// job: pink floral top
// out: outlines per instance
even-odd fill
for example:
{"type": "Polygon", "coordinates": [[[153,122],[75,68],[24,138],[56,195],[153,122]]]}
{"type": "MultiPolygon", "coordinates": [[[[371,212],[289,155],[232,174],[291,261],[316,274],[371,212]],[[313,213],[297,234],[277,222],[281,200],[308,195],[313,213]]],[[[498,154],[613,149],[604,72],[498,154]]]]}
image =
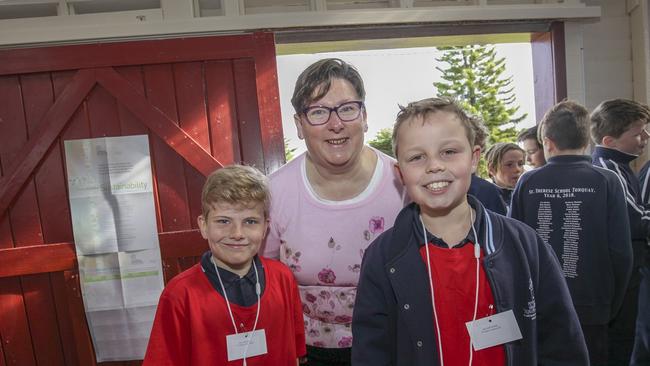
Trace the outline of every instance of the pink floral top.
{"type": "Polygon", "coordinates": [[[270,176],[272,201],[270,215],[271,223],[263,255],[273,258],[278,258],[290,268],[298,281],[305,322],[307,345],[328,348],[344,348],[351,347],[352,338],[351,327],[352,314],[363,253],[369,244],[381,233],[392,226],[399,211],[404,205],[402,186],[392,169],[395,160],[384,154],[374,150],[379,157],[372,180],[366,190],[354,199],[343,201],[328,201],[318,198],[308,183],[305,171],[305,155],[300,155],[270,176]]]}

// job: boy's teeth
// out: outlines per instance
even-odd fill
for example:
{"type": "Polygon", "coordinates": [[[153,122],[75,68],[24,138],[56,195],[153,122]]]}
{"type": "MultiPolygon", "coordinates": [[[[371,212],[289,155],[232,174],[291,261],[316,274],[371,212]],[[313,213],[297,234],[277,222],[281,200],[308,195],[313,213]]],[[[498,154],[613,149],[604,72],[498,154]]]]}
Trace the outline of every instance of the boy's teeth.
{"type": "Polygon", "coordinates": [[[328,140],[328,143],[337,145],[340,144],[344,143],[346,140],[346,138],[342,138],[340,139],[332,139],[328,140]]]}
{"type": "Polygon", "coordinates": [[[427,188],[432,190],[441,189],[449,185],[449,182],[445,182],[435,182],[431,183],[426,186],[427,188]]]}

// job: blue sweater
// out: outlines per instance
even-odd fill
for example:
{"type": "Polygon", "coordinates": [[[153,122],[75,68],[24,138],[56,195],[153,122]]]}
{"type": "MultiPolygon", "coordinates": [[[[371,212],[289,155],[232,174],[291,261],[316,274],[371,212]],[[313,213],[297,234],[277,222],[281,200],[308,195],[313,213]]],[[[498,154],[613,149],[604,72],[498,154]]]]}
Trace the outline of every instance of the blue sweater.
{"type": "Polygon", "coordinates": [[[545,242],[551,245],[560,260],[581,324],[602,325],[609,323],[621,306],[632,268],[632,249],[629,231],[626,202],[622,186],[617,176],[608,170],[592,166],[590,156],[567,155],[550,158],[545,166],[528,172],[521,177],[516,186],[512,198],[510,216],[523,222],[534,228],[545,242]]]}
{"type": "MultiPolygon", "coordinates": [[[[542,242],[533,229],[522,223],[484,209],[481,202],[468,195],[469,204],[476,209],[476,225],[481,247],[486,255],[482,261],[499,312],[512,309],[524,339],[505,344],[507,366],[561,365],[572,366],[588,365],[588,355],[582,332],[557,260],[551,248],[542,242]]],[[[437,346],[433,324],[433,312],[426,267],[419,252],[419,243],[412,224],[419,214],[419,207],[413,203],[402,209],[396,220],[394,227],[381,234],[369,247],[364,254],[353,317],[352,365],[439,366],[437,346]]]]}
{"type": "Polygon", "coordinates": [[[506,215],[506,204],[501,195],[501,193],[498,187],[492,183],[473,174],[472,176],[471,182],[468,193],[469,194],[475,197],[488,209],[499,214],[506,215]]]}
{"type": "Polygon", "coordinates": [[[631,161],[637,158],[637,156],[601,146],[596,146],[592,154],[592,163],[597,166],[610,170],[617,174],[623,184],[626,197],[632,244],[634,254],[633,263],[634,270],[637,270],[643,263],[647,248],[647,239],[649,231],[650,218],[650,214],[646,209],[642,202],[639,182],[637,178],[629,165],[631,161]]]}

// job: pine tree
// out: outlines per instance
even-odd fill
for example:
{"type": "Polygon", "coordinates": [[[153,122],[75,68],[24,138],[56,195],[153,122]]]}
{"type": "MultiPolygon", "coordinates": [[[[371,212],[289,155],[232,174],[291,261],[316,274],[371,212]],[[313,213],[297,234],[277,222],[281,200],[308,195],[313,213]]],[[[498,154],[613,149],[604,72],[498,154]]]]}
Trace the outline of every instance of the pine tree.
{"type": "Polygon", "coordinates": [[[390,156],[394,156],[392,149],[392,129],[388,128],[384,128],[379,131],[378,132],[374,139],[370,140],[368,143],[369,145],[386,154],[390,156]]]}
{"type": "Polygon", "coordinates": [[[291,160],[295,157],[294,155],[297,148],[293,147],[294,148],[290,147],[290,139],[284,138],[285,162],[286,161],[287,162],[291,160]]]}
{"type": "Polygon", "coordinates": [[[436,67],[442,74],[443,81],[433,83],[439,96],[452,97],[457,99],[472,114],[481,116],[485,122],[490,132],[490,143],[501,142],[512,142],[516,140],[516,136],[519,131],[516,127],[517,123],[523,120],[527,115],[515,116],[519,110],[513,90],[512,77],[505,77],[501,75],[505,72],[505,58],[498,58],[494,45],[468,45],[466,46],[438,47],[444,54],[435,61],[448,64],[449,68],[436,67]]]}

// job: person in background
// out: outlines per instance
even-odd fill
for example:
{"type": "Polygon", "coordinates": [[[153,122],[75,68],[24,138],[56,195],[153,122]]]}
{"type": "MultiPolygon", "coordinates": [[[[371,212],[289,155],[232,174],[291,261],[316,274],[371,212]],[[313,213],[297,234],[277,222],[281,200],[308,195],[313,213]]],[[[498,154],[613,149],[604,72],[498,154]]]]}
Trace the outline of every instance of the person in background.
{"type": "Polygon", "coordinates": [[[306,353],[302,310],[296,282],[288,268],[278,261],[264,258],[257,255],[268,227],[268,213],[270,201],[267,178],[254,167],[233,165],[218,169],[208,177],[201,194],[202,214],[197,218],[201,234],[208,242],[210,250],[203,254],[200,262],[172,279],[161,294],[143,365],[148,366],[253,365],[296,365],[299,357],[306,353]]]}
{"type": "MultiPolygon", "coordinates": [[[[611,324],[609,330],[609,358],[611,364],[629,365],[634,344],[641,277],[640,269],[643,265],[647,250],[648,224],[650,220],[650,214],[642,202],[640,184],[630,165],[644,150],[650,136],[646,130],[650,115],[647,107],[635,101],[624,99],[614,99],[601,102],[591,113],[591,138],[596,145],[592,153],[592,164],[610,170],[617,174],[623,184],[627,202],[627,210],[631,229],[630,233],[633,250],[633,259],[632,274],[621,309],[611,324]]],[[[646,315],[649,309],[645,308],[641,313],[646,315]]]]}
{"type": "Polygon", "coordinates": [[[279,259],[289,267],[298,281],[306,329],[307,359],[300,360],[310,366],[325,365],[349,365],[352,341],[351,319],[363,253],[372,240],[392,225],[405,200],[402,187],[392,168],[394,159],[364,144],[364,134],[368,128],[367,113],[364,103],[365,91],[361,76],[353,66],[339,59],[323,59],[309,66],[297,79],[292,99],[295,112],[294,119],[299,137],[305,140],[308,150],[269,176],[272,195],[270,229],[266,242],[265,255],[279,259]]]}
{"type": "MultiPolygon", "coordinates": [[[[475,173],[473,173],[468,193],[478,199],[486,208],[503,215],[506,215],[506,205],[501,196],[499,188],[492,183],[480,177],[475,173]]],[[[480,117],[476,116],[469,116],[471,125],[475,133],[475,140],[473,145],[481,147],[481,152],[485,152],[486,141],[490,133],[480,117]]]]}
{"type": "Polygon", "coordinates": [[[560,261],[585,338],[592,366],[608,366],[608,325],[620,310],[632,270],[632,248],[625,196],[619,179],[613,172],[593,166],[590,157],[584,154],[589,142],[589,113],[583,106],[571,101],[563,101],[552,107],[545,115],[539,126],[540,138],[543,142],[544,155],[549,159],[547,164],[524,174],[519,180],[513,193],[509,215],[535,229],[543,240],[552,247],[560,261]]]}
{"type": "Polygon", "coordinates": [[[486,210],[478,200],[467,194],[472,174],[478,166],[481,147],[474,145],[474,132],[467,114],[454,100],[431,98],[411,103],[399,111],[393,132],[393,146],[397,162],[395,166],[413,202],[401,210],[393,228],[380,235],[365,252],[353,318],[353,365],[432,366],[438,365],[529,366],[545,365],[566,366],[588,366],[588,356],[582,332],[557,260],[550,247],[543,243],[535,231],[523,223],[486,210]],[[498,328],[504,338],[485,336],[498,328]]]}
{"type": "Polygon", "coordinates": [[[537,132],[538,126],[534,126],[521,132],[517,137],[517,141],[521,146],[525,152],[526,156],[526,162],[533,168],[538,168],[546,164],[546,161],[542,144],[538,139],[537,132]]]}
{"type": "MultiPolygon", "coordinates": [[[[632,356],[631,366],[650,365],[650,312],[647,311],[643,312],[639,311],[637,318],[636,324],[635,343],[632,356]]],[[[641,281],[639,293],[639,309],[650,309],[650,250],[646,249],[644,263],[640,269],[641,277],[641,281]]],[[[646,208],[650,208],[650,161],[647,161],[639,172],[639,179],[641,191],[641,199],[646,208]]],[[[650,109],[646,106],[640,106],[635,109],[639,119],[650,120],[650,109]]]]}
{"type": "MultiPolygon", "coordinates": [[[[635,343],[632,354],[630,366],[635,366],[650,365],[650,312],[646,311],[642,312],[640,310],[637,316],[635,335],[635,343]]],[[[640,269],[641,279],[638,304],[639,309],[650,309],[650,250],[646,248],[646,252],[643,265],[640,269]]],[[[639,179],[641,187],[641,193],[642,201],[646,208],[650,208],[650,161],[647,161],[639,172],[639,179]]]]}
{"type": "Polygon", "coordinates": [[[523,170],[525,154],[524,150],[514,143],[496,143],[489,148],[486,154],[487,169],[490,177],[494,183],[500,190],[501,196],[507,208],[509,207],[511,199],[512,192],[519,178],[524,173],[524,168],[523,170]]]}

